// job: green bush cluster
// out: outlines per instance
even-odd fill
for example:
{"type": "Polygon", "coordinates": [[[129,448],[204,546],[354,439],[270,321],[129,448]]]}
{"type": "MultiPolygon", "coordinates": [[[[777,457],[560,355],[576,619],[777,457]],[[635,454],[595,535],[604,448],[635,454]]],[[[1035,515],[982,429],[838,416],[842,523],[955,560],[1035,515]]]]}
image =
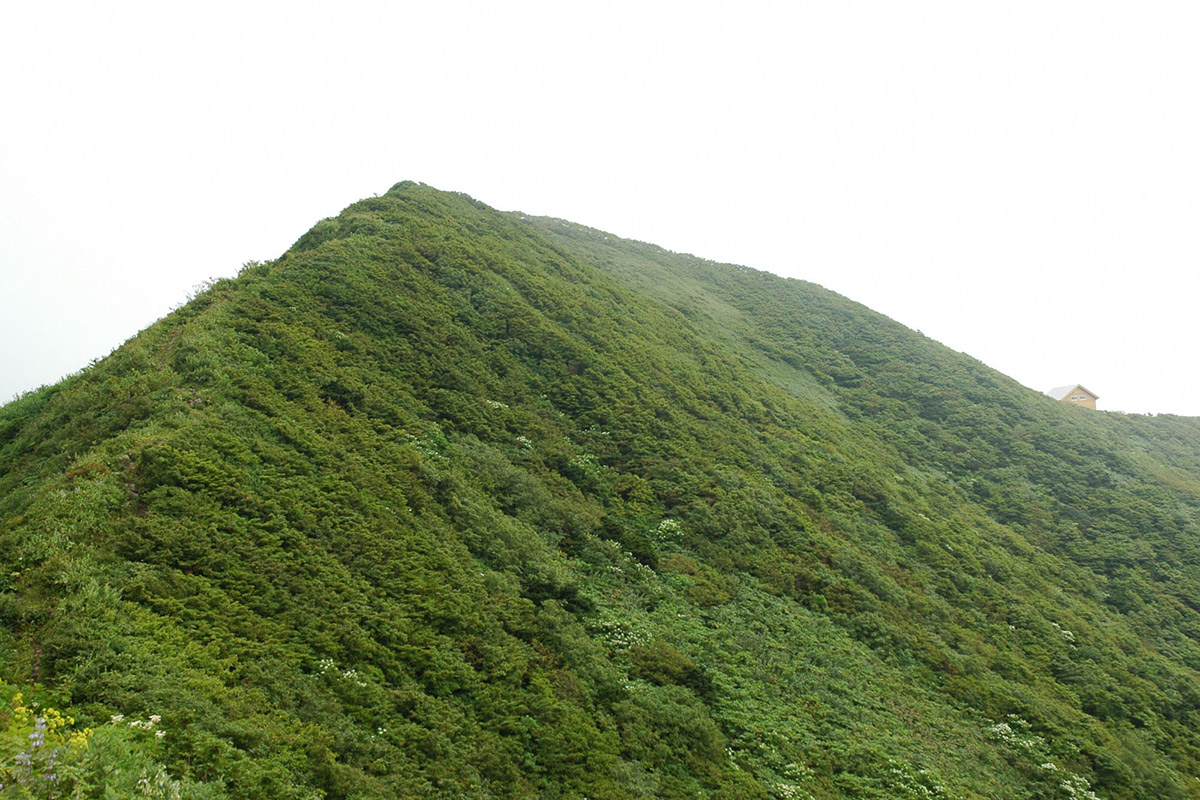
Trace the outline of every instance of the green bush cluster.
{"type": "Polygon", "coordinates": [[[167,729],[160,715],[152,714],[145,719],[128,719],[119,714],[94,728],[77,725],[74,718],[30,697],[12,685],[0,682],[0,695],[5,703],[0,713],[0,797],[41,798],[151,798],[158,800],[176,800],[224,797],[220,784],[202,784],[172,777],[159,759],[167,729]]]}

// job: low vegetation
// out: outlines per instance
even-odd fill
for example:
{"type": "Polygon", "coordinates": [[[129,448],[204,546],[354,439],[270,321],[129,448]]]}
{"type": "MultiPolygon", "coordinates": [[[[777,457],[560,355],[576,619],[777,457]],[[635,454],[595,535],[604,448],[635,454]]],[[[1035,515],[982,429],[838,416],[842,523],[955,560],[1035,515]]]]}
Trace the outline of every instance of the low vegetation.
{"type": "Polygon", "coordinates": [[[315,226],[286,254],[214,285],[91,368],[0,408],[0,656],[3,795],[200,797],[367,798],[1198,798],[1200,788],[1200,421],[1091,412],[1052,401],[869,310],[813,285],[676,254],[569,223],[500,213],[466,197],[402,183],[315,226]]]}

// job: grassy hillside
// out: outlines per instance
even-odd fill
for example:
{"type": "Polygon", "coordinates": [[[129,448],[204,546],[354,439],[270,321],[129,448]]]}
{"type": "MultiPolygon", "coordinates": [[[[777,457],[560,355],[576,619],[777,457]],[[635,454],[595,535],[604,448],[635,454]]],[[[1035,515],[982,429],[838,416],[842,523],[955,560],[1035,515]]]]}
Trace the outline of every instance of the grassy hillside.
{"type": "Polygon", "coordinates": [[[499,213],[466,197],[402,183],[315,226],[285,255],[214,286],[85,372],[0,408],[0,667],[14,749],[37,723],[29,698],[73,713],[51,736],[92,727],[93,749],[63,747],[87,787],[119,779],[84,769],[108,746],[144,771],[161,764],[184,796],[508,798],[751,797],[1200,798],[1200,517],[1200,422],[1096,413],[1054,402],[857,304],[809,284],[680,255],[561,221],[499,213]],[[116,735],[115,713],[160,726],[116,735]]]}

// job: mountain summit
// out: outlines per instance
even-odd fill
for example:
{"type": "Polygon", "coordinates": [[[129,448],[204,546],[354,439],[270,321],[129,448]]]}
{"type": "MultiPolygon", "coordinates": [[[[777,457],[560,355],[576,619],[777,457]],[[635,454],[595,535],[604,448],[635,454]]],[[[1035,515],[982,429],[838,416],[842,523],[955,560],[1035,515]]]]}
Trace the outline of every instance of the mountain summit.
{"type": "MultiPolygon", "coordinates": [[[[117,742],[114,726],[137,722],[132,748],[186,796],[244,798],[1200,798],[1200,421],[1086,412],[1061,404],[855,303],[811,284],[668,252],[568,222],[498,212],[468,197],[406,182],[318,223],[281,257],[220,281],[86,371],[0,408],[0,673],[8,701],[7,785],[29,779],[16,755],[37,734],[117,742]],[[29,698],[71,711],[75,723],[39,717],[29,698]]],[[[116,774],[65,773],[54,779],[99,788],[116,774]]]]}

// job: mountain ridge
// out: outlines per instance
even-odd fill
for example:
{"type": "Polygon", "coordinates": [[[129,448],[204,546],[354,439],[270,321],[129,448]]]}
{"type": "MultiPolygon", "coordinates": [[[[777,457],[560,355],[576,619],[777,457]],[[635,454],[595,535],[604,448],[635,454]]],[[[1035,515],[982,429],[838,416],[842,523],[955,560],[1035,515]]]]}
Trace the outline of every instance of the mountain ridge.
{"type": "Polygon", "coordinates": [[[556,220],[495,211],[467,197],[405,182],[315,225],[282,257],[220,282],[84,373],[0,408],[0,536],[5,546],[0,661],[11,684],[47,683],[88,720],[167,708],[178,722],[160,757],[177,776],[231,797],[1050,797],[1094,791],[1103,797],[1197,797],[1199,704],[1200,444],[1196,420],[1071,409],[815,284],[685,256],[556,220]]]}

